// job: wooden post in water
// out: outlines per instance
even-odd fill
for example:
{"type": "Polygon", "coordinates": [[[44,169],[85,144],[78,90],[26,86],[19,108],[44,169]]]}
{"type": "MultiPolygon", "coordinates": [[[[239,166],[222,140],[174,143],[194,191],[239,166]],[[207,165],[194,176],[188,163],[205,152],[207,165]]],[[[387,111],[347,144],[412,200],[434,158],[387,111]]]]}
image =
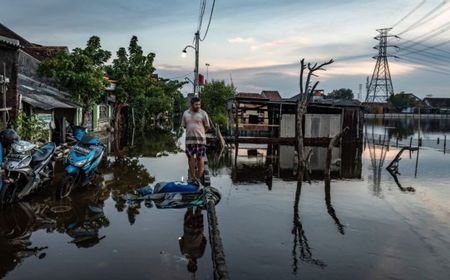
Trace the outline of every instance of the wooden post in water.
{"type": "MultiPolygon", "coordinates": [[[[211,250],[213,266],[214,270],[214,280],[226,280],[230,279],[226,263],[224,249],[222,241],[220,234],[219,226],[215,208],[215,200],[207,198],[206,204],[208,223],[209,237],[211,246],[211,250]]],[[[206,158],[205,160],[204,183],[205,187],[210,187],[211,183],[209,169],[206,158]]]]}
{"type": "Polygon", "coordinates": [[[446,141],[447,143],[446,139],[446,135],[444,135],[444,155],[446,152],[446,141]]]}
{"type": "Polygon", "coordinates": [[[409,150],[410,160],[412,157],[412,151],[411,153],[412,142],[413,138],[411,137],[410,136],[409,150]]]}
{"type": "Polygon", "coordinates": [[[397,136],[396,141],[396,146],[398,149],[399,145],[399,139],[397,136]]]}

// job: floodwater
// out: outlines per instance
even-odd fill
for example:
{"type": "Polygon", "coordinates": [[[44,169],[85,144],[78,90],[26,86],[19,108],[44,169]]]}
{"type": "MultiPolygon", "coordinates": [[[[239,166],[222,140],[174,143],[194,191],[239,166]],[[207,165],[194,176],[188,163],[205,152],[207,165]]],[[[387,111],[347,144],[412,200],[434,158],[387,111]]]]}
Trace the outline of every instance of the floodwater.
{"type": "MultiPolygon", "coordinates": [[[[450,171],[450,138],[444,150],[444,135],[449,132],[450,124],[443,121],[421,122],[420,127],[409,121],[374,121],[367,124],[365,141],[362,146],[334,148],[333,155],[332,180],[329,186],[323,180],[324,148],[312,148],[310,183],[297,184],[294,179],[295,161],[292,147],[241,146],[237,153],[208,153],[212,185],[220,190],[222,195],[217,211],[229,272],[232,279],[448,279],[450,274],[450,171]],[[419,152],[403,151],[396,178],[385,169],[403,146],[409,146],[412,135],[412,146],[419,144],[417,138],[423,138],[419,152]]],[[[103,176],[97,187],[75,191],[69,199],[54,202],[48,189],[0,213],[0,279],[43,279],[54,278],[77,279],[213,279],[213,272],[206,214],[182,209],[157,209],[154,205],[127,201],[124,195],[132,189],[165,180],[179,180],[187,175],[185,155],[179,150],[180,136],[167,132],[153,131],[109,143],[111,152],[102,169],[103,176]]]]}

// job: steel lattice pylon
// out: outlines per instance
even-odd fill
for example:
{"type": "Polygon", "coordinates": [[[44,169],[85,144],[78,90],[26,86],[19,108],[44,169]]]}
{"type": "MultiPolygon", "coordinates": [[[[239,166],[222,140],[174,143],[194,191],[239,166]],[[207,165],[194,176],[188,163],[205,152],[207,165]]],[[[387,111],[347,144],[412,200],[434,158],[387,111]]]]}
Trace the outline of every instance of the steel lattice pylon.
{"type": "Polygon", "coordinates": [[[379,35],[374,38],[379,41],[378,45],[373,48],[378,49],[378,55],[372,58],[377,60],[370,82],[367,88],[367,93],[365,102],[371,103],[380,102],[385,103],[390,95],[394,94],[394,92],[389,66],[388,61],[388,57],[392,57],[387,51],[389,47],[396,47],[388,44],[388,38],[394,35],[389,35],[389,31],[393,28],[385,28],[381,29],[378,29],[379,35]]]}

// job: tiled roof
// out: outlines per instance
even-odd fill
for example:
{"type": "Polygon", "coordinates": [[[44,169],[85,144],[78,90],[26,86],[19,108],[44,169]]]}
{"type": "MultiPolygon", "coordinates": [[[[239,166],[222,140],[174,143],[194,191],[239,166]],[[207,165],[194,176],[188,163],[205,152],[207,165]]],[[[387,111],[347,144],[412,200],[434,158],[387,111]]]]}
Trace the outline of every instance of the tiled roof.
{"type": "Polygon", "coordinates": [[[67,52],[68,48],[64,46],[45,46],[34,44],[33,45],[29,47],[25,47],[24,50],[26,52],[32,56],[39,60],[44,60],[42,59],[48,58],[54,55],[55,53],[60,52],[67,52]]]}
{"type": "Polygon", "coordinates": [[[236,97],[239,98],[256,99],[264,99],[262,100],[269,99],[265,97],[258,93],[251,93],[239,92],[236,97]]]}
{"type": "Polygon", "coordinates": [[[64,46],[45,46],[37,44],[30,42],[19,35],[4,25],[0,23],[0,36],[0,41],[4,41],[1,38],[6,38],[10,41],[12,41],[16,44],[19,43],[19,46],[23,47],[23,50],[27,53],[39,60],[42,60],[51,56],[57,52],[62,51],[68,52],[68,48],[64,46]]]}
{"type": "Polygon", "coordinates": [[[271,100],[272,101],[280,101],[283,99],[278,91],[263,91],[262,90],[261,95],[271,100]]]}

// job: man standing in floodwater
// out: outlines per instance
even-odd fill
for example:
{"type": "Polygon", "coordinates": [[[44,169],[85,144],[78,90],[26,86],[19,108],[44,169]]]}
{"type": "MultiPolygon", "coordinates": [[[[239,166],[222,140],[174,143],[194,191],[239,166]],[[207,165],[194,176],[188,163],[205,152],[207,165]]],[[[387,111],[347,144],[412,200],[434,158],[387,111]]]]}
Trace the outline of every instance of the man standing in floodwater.
{"type": "Polygon", "coordinates": [[[190,108],[183,113],[181,125],[186,129],[185,150],[189,163],[189,175],[190,179],[199,182],[203,175],[204,169],[204,158],[206,155],[206,132],[209,127],[209,118],[207,113],[201,109],[201,101],[199,97],[193,97],[190,102],[190,108]]]}

